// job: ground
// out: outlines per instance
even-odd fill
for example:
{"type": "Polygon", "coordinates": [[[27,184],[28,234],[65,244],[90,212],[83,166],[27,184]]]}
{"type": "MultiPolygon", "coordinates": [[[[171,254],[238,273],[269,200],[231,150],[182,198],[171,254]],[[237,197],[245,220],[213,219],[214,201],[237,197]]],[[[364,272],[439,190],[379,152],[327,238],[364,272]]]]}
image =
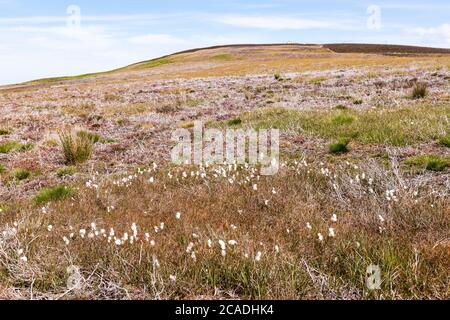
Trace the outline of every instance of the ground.
{"type": "Polygon", "coordinates": [[[195,50],[144,62],[106,73],[42,80],[0,88],[0,296],[7,298],[134,298],[139,299],[272,298],[276,299],[449,298],[450,134],[450,54],[414,48],[298,45],[272,45],[268,46],[233,46],[195,50]],[[277,128],[281,130],[281,170],[275,177],[260,176],[257,168],[246,166],[175,166],[170,163],[171,135],[176,128],[191,128],[198,120],[213,128],[277,128]],[[81,131],[88,136],[93,148],[86,160],[69,163],[62,147],[61,133],[81,131]],[[365,272],[370,265],[378,265],[382,273],[380,290],[368,290],[365,272]],[[421,95],[418,86],[426,88],[421,95]]]}

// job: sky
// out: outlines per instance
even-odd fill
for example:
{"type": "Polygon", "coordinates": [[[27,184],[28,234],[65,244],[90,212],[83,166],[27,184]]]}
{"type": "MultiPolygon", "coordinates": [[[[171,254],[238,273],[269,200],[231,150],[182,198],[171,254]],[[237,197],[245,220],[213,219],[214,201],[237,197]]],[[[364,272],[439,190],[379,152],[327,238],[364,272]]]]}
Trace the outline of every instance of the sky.
{"type": "Polygon", "coordinates": [[[108,70],[183,50],[214,45],[248,43],[340,43],[345,42],[419,45],[450,48],[450,2],[446,0],[409,1],[319,0],[203,0],[125,0],[0,0],[0,84],[11,84],[39,78],[80,74],[108,70]]]}

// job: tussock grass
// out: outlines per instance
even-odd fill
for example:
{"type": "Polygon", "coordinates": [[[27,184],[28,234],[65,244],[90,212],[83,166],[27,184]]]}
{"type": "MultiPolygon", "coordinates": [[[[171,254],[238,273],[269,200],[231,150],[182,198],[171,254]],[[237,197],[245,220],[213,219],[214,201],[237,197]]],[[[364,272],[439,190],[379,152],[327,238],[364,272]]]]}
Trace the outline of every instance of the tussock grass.
{"type": "Polygon", "coordinates": [[[29,170],[23,169],[14,169],[11,174],[13,178],[19,181],[25,180],[29,178],[31,176],[31,172],[29,170]]]}
{"type": "Polygon", "coordinates": [[[450,134],[444,137],[441,137],[439,140],[439,142],[442,146],[449,147],[450,149],[450,134]]]}
{"type": "Polygon", "coordinates": [[[448,157],[443,157],[432,155],[422,155],[424,156],[419,156],[407,158],[405,161],[405,163],[422,167],[427,170],[432,171],[440,172],[442,171],[446,171],[447,169],[450,165],[450,158],[448,157]]]}
{"type": "Polygon", "coordinates": [[[349,139],[341,138],[338,142],[330,145],[330,152],[334,154],[340,154],[349,152],[348,147],[347,147],[350,141],[349,139]]]}
{"type": "Polygon", "coordinates": [[[62,145],[66,165],[73,165],[84,162],[90,159],[92,155],[93,151],[93,147],[94,141],[92,136],[84,133],[80,134],[79,131],[76,135],[72,132],[63,132],[59,134],[61,146],[62,145]]]}
{"type": "Polygon", "coordinates": [[[42,190],[35,196],[34,201],[37,204],[42,204],[53,201],[59,201],[71,196],[74,192],[73,191],[70,187],[64,186],[58,186],[50,188],[46,188],[42,190]]]}
{"type": "Polygon", "coordinates": [[[0,128],[0,136],[5,135],[9,135],[11,133],[11,129],[7,128],[0,128]]]}
{"type": "Polygon", "coordinates": [[[5,166],[2,164],[0,164],[0,174],[4,173],[6,170],[5,166]]]}
{"type": "Polygon", "coordinates": [[[0,144],[0,154],[6,154],[15,151],[21,152],[25,152],[30,150],[34,147],[33,144],[30,143],[26,144],[21,144],[17,142],[13,141],[9,141],[11,142],[7,142],[0,144]]]}
{"type": "Polygon", "coordinates": [[[428,88],[426,84],[420,83],[416,83],[413,88],[412,90],[412,94],[411,95],[413,99],[422,99],[426,97],[428,93],[428,88]]]}
{"type": "Polygon", "coordinates": [[[441,132],[449,132],[448,119],[450,112],[450,105],[421,105],[417,106],[407,106],[390,109],[386,108],[380,108],[364,110],[347,110],[303,111],[280,108],[265,108],[245,113],[240,116],[243,126],[250,126],[256,128],[277,128],[284,131],[295,131],[312,136],[330,139],[336,139],[340,137],[351,138],[364,144],[384,144],[396,146],[413,145],[432,141],[438,138],[441,132]]]}
{"type": "Polygon", "coordinates": [[[67,166],[69,167],[66,167],[58,169],[57,174],[58,177],[62,178],[68,176],[72,176],[76,171],[76,167],[72,166],[67,166]]]}

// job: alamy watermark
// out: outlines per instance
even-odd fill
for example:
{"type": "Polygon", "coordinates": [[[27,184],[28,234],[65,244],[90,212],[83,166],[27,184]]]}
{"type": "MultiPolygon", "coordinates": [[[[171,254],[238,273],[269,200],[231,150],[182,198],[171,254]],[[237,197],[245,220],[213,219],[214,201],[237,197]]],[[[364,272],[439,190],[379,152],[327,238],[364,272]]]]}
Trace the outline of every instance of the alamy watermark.
{"type": "Polygon", "coordinates": [[[366,285],[369,290],[380,290],[381,288],[381,270],[379,266],[375,265],[369,265],[366,270],[366,285]]]}
{"type": "Polygon", "coordinates": [[[261,165],[261,175],[274,175],[278,173],[279,167],[279,130],[273,129],[268,130],[240,129],[228,129],[225,131],[215,128],[211,128],[205,129],[202,122],[198,121],[194,123],[193,130],[183,129],[178,129],[172,133],[172,141],[176,142],[176,146],[172,150],[171,156],[173,163],[178,165],[189,164],[201,165],[220,164],[240,164],[261,165]]]}
{"type": "Polygon", "coordinates": [[[373,30],[377,31],[381,29],[381,7],[377,5],[369,5],[367,9],[367,13],[369,16],[367,19],[367,27],[369,30],[373,30]]]}
{"type": "Polygon", "coordinates": [[[81,9],[79,6],[75,5],[69,5],[66,10],[66,12],[68,16],[66,20],[66,25],[68,29],[73,29],[77,30],[81,28],[81,9]]]}

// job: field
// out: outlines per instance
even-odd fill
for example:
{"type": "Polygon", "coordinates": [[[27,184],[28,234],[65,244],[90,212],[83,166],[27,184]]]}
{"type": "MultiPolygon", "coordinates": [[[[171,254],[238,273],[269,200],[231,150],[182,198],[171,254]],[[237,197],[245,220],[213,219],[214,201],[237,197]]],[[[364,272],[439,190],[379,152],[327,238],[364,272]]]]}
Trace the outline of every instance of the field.
{"type": "Polygon", "coordinates": [[[32,299],[449,299],[450,290],[450,54],[446,51],[403,46],[290,45],[242,45],[193,50],[136,64],[109,72],[36,81],[0,88],[0,298],[32,299]],[[259,168],[247,165],[173,165],[170,160],[173,130],[193,127],[196,120],[211,128],[275,128],[281,130],[281,168],[276,176],[260,176],[259,168]],[[373,264],[381,269],[381,288],[373,290],[366,285],[367,268],[373,264]]]}

